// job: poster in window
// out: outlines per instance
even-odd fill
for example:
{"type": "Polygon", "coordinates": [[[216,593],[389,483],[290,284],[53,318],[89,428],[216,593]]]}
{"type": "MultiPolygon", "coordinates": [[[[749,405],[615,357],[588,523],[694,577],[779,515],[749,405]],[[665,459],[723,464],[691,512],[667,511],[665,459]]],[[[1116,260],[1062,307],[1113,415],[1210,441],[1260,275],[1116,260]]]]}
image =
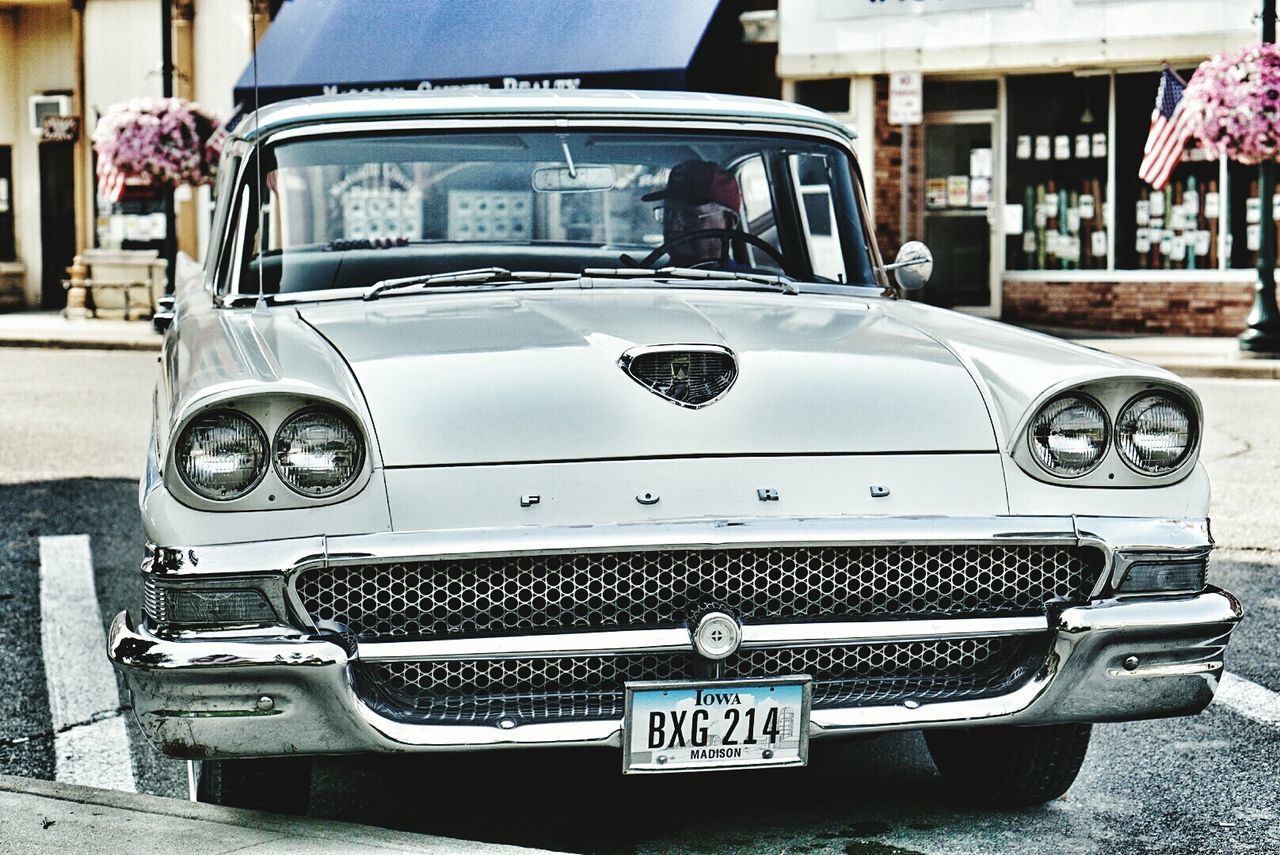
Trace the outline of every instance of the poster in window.
{"type": "Polygon", "coordinates": [[[944,178],[931,178],[926,181],[925,195],[926,197],[926,207],[932,209],[945,208],[947,205],[947,180],[944,178]]]}
{"type": "Polygon", "coordinates": [[[966,207],[969,203],[969,175],[953,175],[946,178],[947,201],[948,207],[966,207]]]}
{"type": "Polygon", "coordinates": [[[993,174],[993,166],[992,149],[988,147],[970,149],[970,165],[969,172],[971,177],[983,177],[990,178],[993,174]]]}
{"type": "Polygon", "coordinates": [[[1107,134],[1104,132],[1098,132],[1093,134],[1092,139],[1092,156],[1095,158],[1105,158],[1107,155],[1107,134]]]}
{"type": "Polygon", "coordinates": [[[991,177],[978,176],[971,177],[969,185],[969,206],[976,208],[985,207],[989,205],[991,197],[991,177]]]}
{"type": "Polygon", "coordinates": [[[1206,257],[1209,253],[1211,242],[1211,233],[1207,230],[1197,230],[1194,234],[1194,247],[1196,256],[1201,257],[1206,257]]]}
{"type": "Polygon", "coordinates": [[[1102,258],[1106,256],[1107,248],[1107,231],[1100,229],[1092,232],[1090,237],[1091,243],[1091,253],[1096,258],[1102,258]]]}

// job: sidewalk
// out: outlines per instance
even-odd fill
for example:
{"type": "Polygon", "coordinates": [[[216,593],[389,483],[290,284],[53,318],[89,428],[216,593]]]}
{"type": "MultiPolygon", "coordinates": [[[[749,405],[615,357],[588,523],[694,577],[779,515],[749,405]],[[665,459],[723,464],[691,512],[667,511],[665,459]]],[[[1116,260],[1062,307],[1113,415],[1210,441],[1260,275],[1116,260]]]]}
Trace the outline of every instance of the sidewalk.
{"type": "Polygon", "coordinates": [[[1129,336],[1114,334],[1090,333],[1086,331],[1038,328],[1040,332],[1070,340],[1074,343],[1159,366],[1185,378],[1200,377],[1270,379],[1280,379],[1280,359],[1252,357],[1241,353],[1236,337],[1129,336]]]}
{"type": "MultiPolygon", "coordinates": [[[[1121,334],[1095,333],[1084,330],[1036,327],[1036,331],[1071,340],[1082,345],[1157,365],[1185,377],[1280,379],[1280,359],[1251,358],[1241,354],[1235,337],[1132,336],[1121,334]]],[[[95,319],[66,319],[56,312],[18,312],[0,315],[0,347],[81,348],[127,350],[159,350],[162,338],[152,328],[150,322],[95,319]]]]}
{"type": "Polygon", "coordinates": [[[432,853],[436,855],[463,853],[514,855],[547,851],[399,832],[351,823],[292,817],[47,781],[0,775],[0,850],[7,855],[33,855],[53,852],[76,853],[164,852],[188,855],[221,855],[235,851],[239,855],[327,855],[331,853],[432,853]]]}
{"type": "Polygon", "coordinates": [[[67,349],[160,350],[161,335],[154,331],[150,321],[133,321],[83,318],[69,319],[55,311],[0,313],[0,347],[28,347],[67,349]]]}

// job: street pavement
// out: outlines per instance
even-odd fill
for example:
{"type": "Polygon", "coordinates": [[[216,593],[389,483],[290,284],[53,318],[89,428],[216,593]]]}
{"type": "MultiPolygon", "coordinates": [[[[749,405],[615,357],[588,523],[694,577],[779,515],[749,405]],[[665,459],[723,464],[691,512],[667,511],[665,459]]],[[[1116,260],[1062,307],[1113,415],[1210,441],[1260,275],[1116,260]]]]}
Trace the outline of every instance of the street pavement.
{"type": "MultiPolygon", "coordinates": [[[[317,817],[466,839],[577,851],[643,853],[687,852],[928,853],[1009,852],[1280,852],[1280,722],[1273,717],[1280,691],[1280,450],[1273,438],[1280,419],[1280,381],[1196,379],[1208,416],[1202,457],[1213,479],[1216,551],[1211,579],[1239,595],[1248,613],[1233,639],[1227,670],[1259,689],[1260,707],[1238,691],[1195,718],[1098,726],[1080,777],[1067,795],[1040,809],[980,812],[949,802],[917,733],[813,744],[809,769],[623,778],[617,751],[507,752],[419,757],[328,759],[317,764],[311,813],[317,817]]],[[[0,348],[0,639],[7,667],[0,669],[0,773],[52,780],[84,775],[91,784],[113,774],[119,788],[182,799],[187,794],[186,764],[163,759],[146,744],[129,717],[124,693],[78,699],[66,685],[101,679],[105,659],[52,653],[86,643],[93,627],[80,626],[81,636],[50,641],[41,626],[46,610],[96,597],[100,628],[121,608],[138,609],[142,590],[137,565],[143,543],[136,508],[136,482],[149,422],[156,353],[0,348]],[[101,746],[122,746],[132,768],[95,770],[81,760],[75,741],[91,730],[101,746]],[[51,593],[41,579],[80,580],[51,593]]]]}

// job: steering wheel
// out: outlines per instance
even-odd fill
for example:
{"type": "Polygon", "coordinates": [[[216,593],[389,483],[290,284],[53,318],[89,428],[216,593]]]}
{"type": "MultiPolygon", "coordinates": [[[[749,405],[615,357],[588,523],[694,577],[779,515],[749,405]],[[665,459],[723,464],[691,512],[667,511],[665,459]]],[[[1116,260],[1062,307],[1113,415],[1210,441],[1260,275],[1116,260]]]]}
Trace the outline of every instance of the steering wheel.
{"type": "Polygon", "coordinates": [[[720,255],[718,259],[706,259],[696,263],[700,265],[706,262],[716,262],[727,268],[729,263],[729,252],[732,241],[741,240],[758,249],[776,263],[779,269],[786,270],[785,262],[779,251],[759,237],[738,229],[713,228],[692,231],[676,237],[660,245],[638,262],[639,267],[650,268],[657,259],[670,252],[672,248],[694,241],[714,238],[720,240],[720,255]]]}

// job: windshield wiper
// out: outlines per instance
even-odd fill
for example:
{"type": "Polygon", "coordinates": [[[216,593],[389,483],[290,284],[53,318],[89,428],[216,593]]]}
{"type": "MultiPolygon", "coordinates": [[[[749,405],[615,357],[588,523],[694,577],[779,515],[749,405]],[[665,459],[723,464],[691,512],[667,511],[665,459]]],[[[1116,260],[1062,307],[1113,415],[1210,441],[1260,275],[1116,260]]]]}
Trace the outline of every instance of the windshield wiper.
{"type": "Polygon", "coordinates": [[[591,268],[584,270],[583,275],[588,277],[629,279],[642,278],[660,278],[705,281],[745,282],[769,286],[784,293],[792,295],[800,293],[798,284],[789,276],[727,270],[676,267],[672,266],[658,269],[636,268],[591,268]]]}
{"type": "Polygon", "coordinates": [[[541,271],[510,271],[503,268],[492,267],[382,280],[368,287],[363,296],[365,301],[373,300],[387,292],[424,286],[434,286],[502,285],[578,279],[578,274],[541,271]]]}

